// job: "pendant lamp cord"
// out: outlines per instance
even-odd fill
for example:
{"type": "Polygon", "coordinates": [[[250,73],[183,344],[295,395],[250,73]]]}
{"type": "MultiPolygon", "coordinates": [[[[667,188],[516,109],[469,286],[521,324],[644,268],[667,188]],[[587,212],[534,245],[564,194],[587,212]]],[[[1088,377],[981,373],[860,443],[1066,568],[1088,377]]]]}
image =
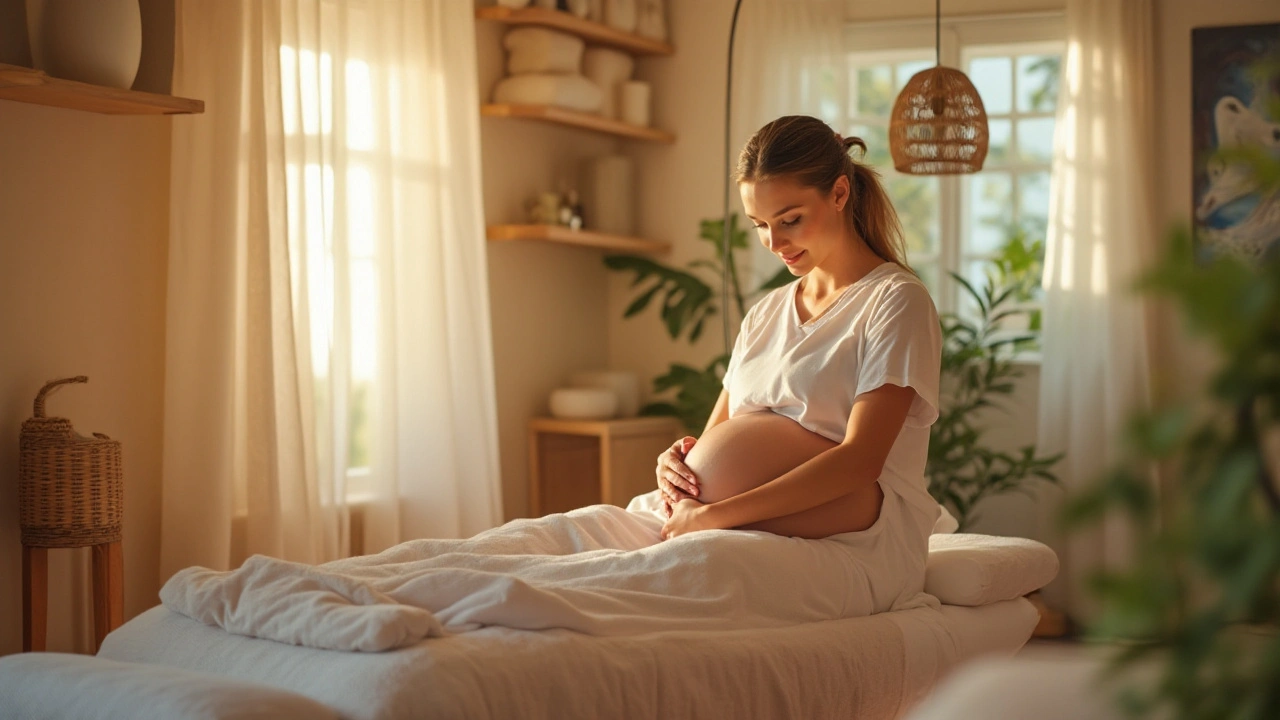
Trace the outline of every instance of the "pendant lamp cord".
{"type": "Polygon", "coordinates": [[[936,0],[935,7],[935,65],[940,67],[940,0],[936,0]]]}
{"type": "Polygon", "coordinates": [[[732,351],[732,325],[730,315],[730,298],[729,293],[731,254],[731,234],[730,193],[731,185],[728,180],[731,160],[731,110],[734,44],[738,19],[742,0],[736,0],[734,7],[729,38],[724,123],[724,167],[727,172],[723,208],[722,241],[722,279],[721,308],[724,346],[726,354],[732,351]]]}

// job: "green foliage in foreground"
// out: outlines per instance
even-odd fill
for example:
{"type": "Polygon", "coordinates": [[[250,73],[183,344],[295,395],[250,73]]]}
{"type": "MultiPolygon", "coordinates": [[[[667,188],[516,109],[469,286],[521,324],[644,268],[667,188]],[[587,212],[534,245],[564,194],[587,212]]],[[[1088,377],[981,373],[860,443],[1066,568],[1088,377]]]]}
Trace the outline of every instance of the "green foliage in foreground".
{"type": "Polygon", "coordinates": [[[1218,366],[1198,398],[1137,417],[1132,423],[1130,459],[1069,505],[1066,520],[1071,527],[1086,526],[1115,511],[1131,519],[1138,536],[1138,555],[1131,571],[1098,574],[1094,586],[1104,608],[1090,632],[1101,637],[1125,637],[1136,641],[1114,660],[1121,669],[1141,660],[1156,663],[1159,681],[1126,688],[1122,702],[1137,716],[1158,710],[1180,719],[1233,718],[1259,720],[1280,718],[1280,520],[1280,494],[1275,483],[1280,449],[1280,251],[1259,268],[1222,256],[1203,266],[1195,264],[1189,234],[1179,233],[1160,263],[1144,278],[1143,289],[1174,301],[1187,324],[1217,350],[1218,366]],[[1150,482],[1150,470],[1157,465],[1173,468],[1160,499],[1150,482]]]}

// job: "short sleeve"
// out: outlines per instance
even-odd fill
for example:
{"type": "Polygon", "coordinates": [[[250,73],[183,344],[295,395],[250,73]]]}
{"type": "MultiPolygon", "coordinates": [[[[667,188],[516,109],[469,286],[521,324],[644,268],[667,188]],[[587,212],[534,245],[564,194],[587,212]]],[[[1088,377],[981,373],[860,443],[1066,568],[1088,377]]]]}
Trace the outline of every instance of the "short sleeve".
{"type": "Polygon", "coordinates": [[[741,360],[741,356],[745,350],[747,338],[751,330],[754,326],[756,310],[761,304],[758,302],[747,310],[740,325],[740,329],[731,352],[730,359],[725,372],[722,383],[724,389],[728,390],[733,376],[741,360]]]}
{"type": "Polygon", "coordinates": [[[925,287],[917,282],[902,282],[887,290],[879,305],[873,312],[867,326],[859,368],[855,397],[888,384],[912,388],[917,392],[905,424],[911,427],[929,427],[938,417],[941,352],[941,331],[935,306],[925,287]]]}

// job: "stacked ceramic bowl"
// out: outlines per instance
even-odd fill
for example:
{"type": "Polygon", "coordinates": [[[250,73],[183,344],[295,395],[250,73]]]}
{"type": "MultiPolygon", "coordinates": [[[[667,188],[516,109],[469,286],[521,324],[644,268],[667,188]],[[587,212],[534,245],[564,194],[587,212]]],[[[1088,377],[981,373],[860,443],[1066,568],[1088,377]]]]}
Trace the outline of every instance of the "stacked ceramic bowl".
{"type": "Polygon", "coordinates": [[[569,387],[559,388],[552,392],[550,398],[550,410],[553,417],[570,420],[602,420],[617,417],[633,417],[639,412],[639,377],[634,373],[615,371],[593,371],[574,374],[570,379],[569,387]]]}

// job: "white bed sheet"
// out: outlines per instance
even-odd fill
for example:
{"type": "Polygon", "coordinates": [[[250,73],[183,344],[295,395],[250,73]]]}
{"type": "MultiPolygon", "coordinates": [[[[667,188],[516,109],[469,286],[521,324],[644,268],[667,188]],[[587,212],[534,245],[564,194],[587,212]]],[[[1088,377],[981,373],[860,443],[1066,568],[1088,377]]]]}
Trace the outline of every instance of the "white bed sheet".
{"type": "Polygon", "coordinates": [[[117,660],[151,663],[248,680],[294,691],[329,705],[351,720],[419,718],[530,718],[779,717],[880,719],[899,717],[963,660],[985,653],[1013,653],[1029,638],[1038,616],[1031,603],[1018,599],[976,608],[921,608],[845,620],[750,632],[687,632],[604,638],[557,630],[536,632],[489,628],[383,653],[342,652],[311,649],[230,634],[158,607],[140,615],[107,637],[98,655],[117,660]]]}

